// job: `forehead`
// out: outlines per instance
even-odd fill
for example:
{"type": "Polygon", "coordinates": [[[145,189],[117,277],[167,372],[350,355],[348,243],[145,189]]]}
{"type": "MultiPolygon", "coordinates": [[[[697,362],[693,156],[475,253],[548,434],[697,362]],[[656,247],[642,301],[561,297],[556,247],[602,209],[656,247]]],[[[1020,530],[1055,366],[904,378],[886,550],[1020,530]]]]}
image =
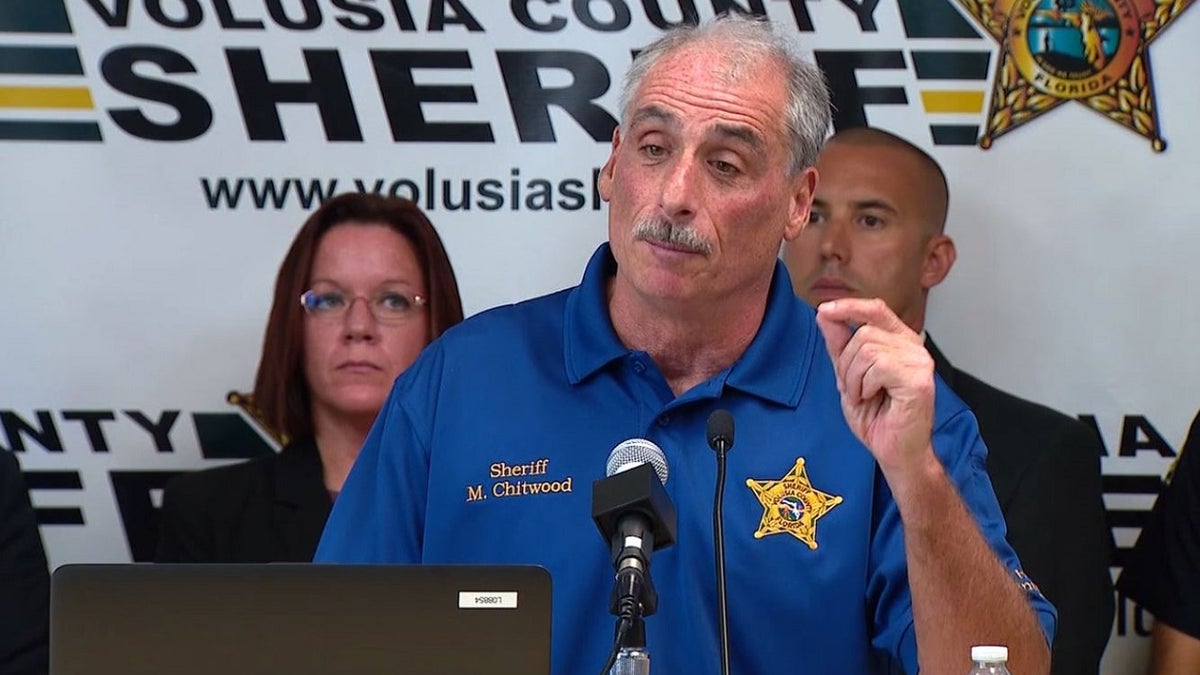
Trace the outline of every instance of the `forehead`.
{"type": "Polygon", "coordinates": [[[931,188],[929,172],[922,162],[910,152],[901,148],[885,145],[862,145],[835,142],[827,145],[821,152],[816,162],[818,177],[815,197],[826,203],[875,199],[884,199],[895,207],[916,207],[928,197],[931,188]]]}
{"type": "Polygon", "coordinates": [[[347,221],[331,228],[319,239],[312,264],[313,275],[324,273],[355,274],[405,272],[418,265],[415,250],[407,238],[388,225],[357,221],[347,221]]]}
{"type": "Polygon", "coordinates": [[[640,120],[639,113],[650,109],[667,113],[676,122],[748,127],[764,137],[774,139],[783,135],[783,112],[787,97],[786,83],[781,65],[767,56],[749,67],[733,65],[726,52],[735,46],[716,43],[687,46],[664,56],[646,74],[634,96],[631,107],[631,123],[640,120]]]}

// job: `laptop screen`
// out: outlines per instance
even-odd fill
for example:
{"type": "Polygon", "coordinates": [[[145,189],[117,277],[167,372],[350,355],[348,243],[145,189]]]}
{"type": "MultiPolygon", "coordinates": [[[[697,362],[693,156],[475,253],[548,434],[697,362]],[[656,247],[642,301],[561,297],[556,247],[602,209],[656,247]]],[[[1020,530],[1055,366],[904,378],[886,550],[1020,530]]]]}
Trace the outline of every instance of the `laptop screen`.
{"type": "Polygon", "coordinates": [[[131,565],[65,565],[52,576],[51,621],[51,675],[329,675],[361,675],[417,673],[424,675],[550,675],[551,587],[548,571],[539,567],[513,566],[336,565],[289,564],[131,565]]]}

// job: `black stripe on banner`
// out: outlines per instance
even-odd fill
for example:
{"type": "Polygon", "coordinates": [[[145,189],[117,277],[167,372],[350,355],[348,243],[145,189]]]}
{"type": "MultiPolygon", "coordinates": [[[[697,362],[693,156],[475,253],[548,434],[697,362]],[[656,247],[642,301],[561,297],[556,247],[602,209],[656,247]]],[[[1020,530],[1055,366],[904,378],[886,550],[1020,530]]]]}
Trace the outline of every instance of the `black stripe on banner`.
{"type": "Polygon", "coordinates": [[[57,75],[83,75],[83,67],[77,50],[72,47],[24,46],[8,46],[0,45],[0,74],[57,75]]]}
{"type": "Polygon", "coordinates": [[[0,140],[37,141],[103,141],[99,125],[95,122],[51,121],[26,121],[0,120],[0,140]]]}
{"type": "Polygon", "coordinates": [[[23,472],[26,485],[29,490],[77,490],[82,489],[82,483],[78,471],[53,471],[32,470],[23,472]]]}
{"type": "MultiPolygon", "coordinates": [[[[24,471],[23,476],[28,490],[82,490],[82,482],[78,471],[53,471],[32,470],[24,471]]],[[[74,507],[35,507],[36,522],[40,525],[81,525],[85,523],[81,509],[74,507]]]]}
{"type": "Polygon", "coordinates": [[[1146,475],[1102,475],[1102,489],[1105,494],[1136,494],[1157,495],[1163,484],[1162,478],[1154,473],[1146,475]]]}
{"type": "Polygon", "coordinates": [[[72,30],[63,0],[19,0],[0,3],[0,32],[31,33],[71,33],[72,30]]]}
{"type": "Polygon", "coordinates": [[[912,55],[917,78],[923,80],[931,79],[986,80],[990,53],[974,51],[923,51],[913,50],[912,55]]]}
{"type": "Polygon", "coordinates": [[[930,126],[932,137],[935,145],[970,146],[978,141],[979,125],[962,125],[940,124],[930,126]]]}
{"type": "Polygon", "coordinates": [[[84,525],[85,523],[82,512],[79,508],[71,507],[40,507],[35,509],[35,515],[38,525],[84,525]]]}
{"type": "Polygon", "coordinates": [[[1106,511],[1108,527],[1137,528],[1142,528],[1151,512],[1147,510],[1125,510],[1110,510],[1106,511]]]}

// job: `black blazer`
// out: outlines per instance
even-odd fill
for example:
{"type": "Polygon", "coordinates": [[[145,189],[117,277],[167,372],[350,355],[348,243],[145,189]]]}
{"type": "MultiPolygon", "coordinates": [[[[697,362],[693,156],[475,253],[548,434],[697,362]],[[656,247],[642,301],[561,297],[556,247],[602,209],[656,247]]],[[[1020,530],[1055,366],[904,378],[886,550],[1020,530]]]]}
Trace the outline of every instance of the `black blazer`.
{"type": "Polygon", "coordinates": [[[167,484],[162,503],[160,534],[156,556],[156,562],[311,562],[332,505],[331,498],[324,486],[321,462],[314,442],[294,441],[277,454],[232,465],[178,475],[167,484]]]}
{"type": "Polygon", "coordinates": [[[1095,675],[1110,634],[1114,613],[1114,595],[1109,566],[1114,545],[1111,531],[1106,524],[1100,468],[1102,444],[1095,431],[1081,422],[1049,408],[1012,396],[954,368],[929,338],[925,344],[934,359],[937,373],[974,412],[988,451],[987,468],[1007,525],[1008,541],[1018,555],[1025,571],[1058,610],[1058,624],[1053,644],[1052,671],[1055,675],[1095,675]]]}
{"type": "Polygon", "coordinates": [[[35,515],[17,459],[11,452],[0,450],[0,675],[45,675],[48,670],[49,592],[50,581],[47,562],[35,515]]]}

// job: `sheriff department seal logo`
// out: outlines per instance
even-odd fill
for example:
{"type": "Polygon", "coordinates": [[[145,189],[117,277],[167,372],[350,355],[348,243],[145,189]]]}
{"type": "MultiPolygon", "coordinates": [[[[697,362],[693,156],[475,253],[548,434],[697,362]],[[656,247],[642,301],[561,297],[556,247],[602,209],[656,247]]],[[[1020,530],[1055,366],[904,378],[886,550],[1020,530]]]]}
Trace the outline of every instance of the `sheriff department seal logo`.
{"type": "Polygon", "coordinates": [[[1162,151],[1167,146],[1160,135],[1147,46],[1195,0],[959,0],[966,10],[1002,47],[992,90],[991,103],[980,146],[987,150],[995,139],[1066,102],[1077,101],[1150,140],[1153,150],[1162,151]]]}
{"type": "Polygon", "coordinates": [[[763,507],[764,511],[754,537],[759,539],[772,534],[789,533],[814,550],[818,547],[816,540],[816,522],[829,511],[842,502],[842,497],[828,494],[814,488],[808,478],[804,458],[797,458],[796,463],[788,473],[779,480],[762,480],[748,479],[746,483],[763,507]]]}

